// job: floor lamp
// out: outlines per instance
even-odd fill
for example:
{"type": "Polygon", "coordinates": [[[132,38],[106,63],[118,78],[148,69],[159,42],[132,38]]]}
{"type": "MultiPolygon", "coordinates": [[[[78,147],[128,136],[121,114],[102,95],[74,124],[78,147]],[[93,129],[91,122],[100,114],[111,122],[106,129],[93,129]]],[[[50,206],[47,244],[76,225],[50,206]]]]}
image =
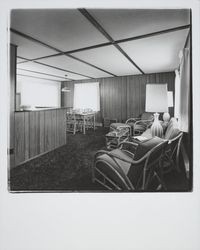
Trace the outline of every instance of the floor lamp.
{"type": "Polygon", "coordinates": [[[151,132],[152,136],[164,137],[163,136],[163,129],[161,124],[159,120],[159,113],[168,112],[168,108],[167,89],[167,84],[161,84],[157,83],[159,84],[147,84],[146,87],[146,104],[145,108],[146,112],[150,112],[154,113],[154,121],[151,127],[151,132]]]}

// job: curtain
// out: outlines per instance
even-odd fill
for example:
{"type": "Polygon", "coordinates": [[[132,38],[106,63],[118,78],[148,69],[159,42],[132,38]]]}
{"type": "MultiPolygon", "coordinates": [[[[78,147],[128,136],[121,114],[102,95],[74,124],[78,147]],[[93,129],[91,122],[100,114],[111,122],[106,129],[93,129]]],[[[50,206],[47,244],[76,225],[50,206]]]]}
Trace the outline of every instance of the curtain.
{"type": "Polygon", "coordinates": [[[182,52],[182,56],[180,66],[180,96],[179,115],[179,122],[180,130],[184,132],[189,132],[189,128],[190,112],[190,51],[188,48],[184,48],[182,52]]]}
{"type": "Polygon", "coordinates": [[[100,101],[99,86],[99,82],[93,82],[89,83],[81,83],[75,84],[74,91],[74,109],[91,109],[95,111],[99,111],[100,109],[100,101]]]}
{"type": "Polygon", "coordinates": [[[174,117],[176,117],[179,121],[180,117],[180,75],[178,70],[175,70],[175,98],[174,113],[174,117]]]}

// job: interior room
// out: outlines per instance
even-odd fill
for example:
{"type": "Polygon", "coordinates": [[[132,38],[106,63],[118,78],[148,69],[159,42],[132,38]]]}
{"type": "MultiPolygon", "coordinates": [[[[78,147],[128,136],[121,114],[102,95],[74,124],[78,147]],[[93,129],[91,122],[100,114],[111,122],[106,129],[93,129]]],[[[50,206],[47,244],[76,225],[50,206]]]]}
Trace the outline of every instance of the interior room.
{"type": "Polygon", "coordinates": [[[192,36],[191,9],[13,9],[10,14],[10,37],[10,110],[8,187],[11,192],[114,192],[183,192],[192,190],[192,87],[192,50],[191,42],[192,36]]]}

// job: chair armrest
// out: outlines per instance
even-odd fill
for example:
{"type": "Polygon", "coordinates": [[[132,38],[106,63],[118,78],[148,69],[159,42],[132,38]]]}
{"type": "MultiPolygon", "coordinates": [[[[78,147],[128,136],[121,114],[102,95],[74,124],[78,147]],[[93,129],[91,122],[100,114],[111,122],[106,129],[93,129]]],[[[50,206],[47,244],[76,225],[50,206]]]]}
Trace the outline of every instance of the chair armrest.
{"type": "Polygon", "coordinates": [[[108,151],[104,150],[98,150],[95,154],[94,158],[96,159],[99,155],[104,154],[108,154],[108,151]]]}
{"type": "Polygon", "coordinates": [[[119,144],[119,148],[123,146],[124,145],[128,145],[134,147],[135,148],[139,145],[137,143],[128,141],[123,141],[119,144]]]}
{"type": "Polygon", "coordinates": [[[177,136],[173,138],[168,140],[168,144],[172,144],[171,143],[177,140],[183,136],[183,132],[180,132],[177,136]]]}
{"type": "Polygon", "coordinates": [[[123,158],[116,154],[111,151],[102,150],[98,150],[100,151],[96,152],[95,156],[95,160],[99,155],[104,154],[105,154],[109,156],[113,159],[114,158],[116,158],[125,162],[129,163],[133,163],[133,160],[132,159],[128,160],[123,158]]]}
{"type": "Polygon", "coordinates": [[[118,148],[126,152],[130,157],[134,158],[135,152],[138,145],[138,144],[133,142],[127,141],[122,141],[119,145],[119,146],[118,148]]]}
{"type": "Polygon", "coordinates": [[[136,124],[148,124],[154,122],[151,120],[139,120],[134,123],[136,124]]]}
{"type": "Polygon", "coordinates": [[[134,123],[139,120],[141,119],[139,118],[130,118],[128,119],[127,119],[125,123],[128,124],[130,122],[134,123]]]}

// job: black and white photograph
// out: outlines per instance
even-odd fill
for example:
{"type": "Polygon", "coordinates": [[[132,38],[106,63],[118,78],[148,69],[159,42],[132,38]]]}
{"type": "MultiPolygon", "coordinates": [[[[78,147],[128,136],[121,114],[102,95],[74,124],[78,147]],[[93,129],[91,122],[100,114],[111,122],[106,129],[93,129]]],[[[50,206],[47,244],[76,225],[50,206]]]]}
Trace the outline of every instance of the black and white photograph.
{"type": "Polygon", "coordinates": [[[0,250],[200,250],[200,227],[200,163],[199,159],[200,135],[200,0],[100,0],[9,0],[0,2],[0,250]]]}
{"type": "Polygon", "coordinates": [[[192,191],[192,65],[192,48],[191,44],[192,34],[191,9],[93,9],[79,8],[75,9],[12,9],[10,13],[10,128],[10,150],[9,187],[10,191],[44,191],[66,192],[70,191],[101,192],[155,192],[192,191]]]}

